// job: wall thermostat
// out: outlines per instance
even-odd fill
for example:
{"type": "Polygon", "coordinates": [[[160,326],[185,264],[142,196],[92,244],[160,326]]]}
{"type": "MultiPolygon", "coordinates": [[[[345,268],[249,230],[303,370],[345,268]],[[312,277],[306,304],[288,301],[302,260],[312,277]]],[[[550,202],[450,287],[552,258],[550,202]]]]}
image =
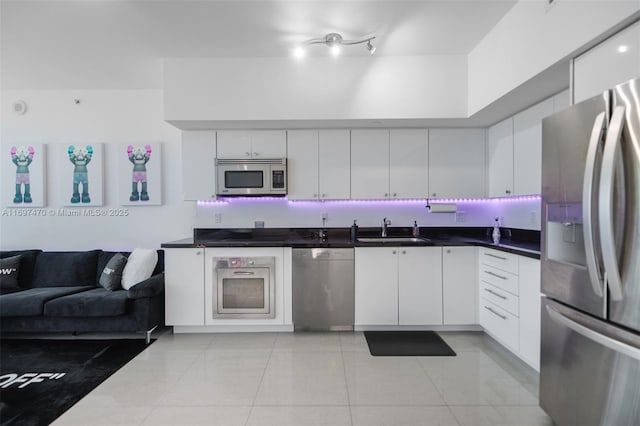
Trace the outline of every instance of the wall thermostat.
{"type": "Polygon", "coordinates": [[[27,110],[27,106],[26,102],[22,100],[18,100],[13,103],[12,108],[15,113],[21,115],[25,114],[27,110]]]}

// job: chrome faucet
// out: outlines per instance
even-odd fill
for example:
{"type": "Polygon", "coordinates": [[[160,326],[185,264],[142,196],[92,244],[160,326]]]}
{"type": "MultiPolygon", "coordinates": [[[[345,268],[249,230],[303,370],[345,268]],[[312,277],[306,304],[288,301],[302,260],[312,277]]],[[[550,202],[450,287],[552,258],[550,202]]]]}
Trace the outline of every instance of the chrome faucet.
{"type": "Polygon", "coordinates": [[[388,225],[391,225],[391,221],[389,220],[385,217],[382,221],[381,232],[381,236],[383,237],[387,237],[387,229],[388,225]]]}

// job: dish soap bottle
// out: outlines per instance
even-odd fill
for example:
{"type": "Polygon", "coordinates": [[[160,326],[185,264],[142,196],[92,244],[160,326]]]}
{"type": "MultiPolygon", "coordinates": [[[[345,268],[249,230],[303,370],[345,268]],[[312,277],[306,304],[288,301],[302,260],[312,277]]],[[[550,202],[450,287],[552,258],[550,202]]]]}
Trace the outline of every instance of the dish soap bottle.
{"type": "Polygon", "coordinates": [[[418,238],[420,234],[420,232],[419,228],[417,224],[417,221],[414,220],[414,222],[412,232],[412,236],[418,238]]]}
{"type": "Polygon", "coordinates": [[[492,236],[493,242],[496,246],[497,245],[499,244],[501,235],[500,230],[499,223],[499,219],[497,216],[494,221],[492,236]]]}
{"type": "Polygon", "coordinates": [[[356,220],[354,220],[354,222],[352,226],[351,227],[350,238],[351,236],[351,241],[354,242],[357,240],[358,232],[358,225],[356,224],[356,220]]]}

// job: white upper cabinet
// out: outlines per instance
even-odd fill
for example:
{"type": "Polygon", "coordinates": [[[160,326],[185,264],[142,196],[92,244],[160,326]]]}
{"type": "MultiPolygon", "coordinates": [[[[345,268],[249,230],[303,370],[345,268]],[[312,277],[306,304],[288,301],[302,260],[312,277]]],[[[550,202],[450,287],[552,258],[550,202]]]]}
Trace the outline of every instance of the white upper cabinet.
{"type": "Polygon", "coordinates": [[[287,132],[287,157],[288,195],[288,199],[311,200],[319,198],[318,153],[318,142],[319,138],[317,130],[292,130],[287,132]]]}
{"type": "Polygon", "coordinates": [[[182,164],[183,200],[204,200],[216,197],[215,182],[215,170],[214,161],[216,154],[216,131],[182,131],[182,164]]]}
{"type": "Polygon", "coordinates": [[[222,130],[217,133],[218,142],[217,147],[217,158],[231,158],[235,159],[244,158],[251,158],[255,159],[266,158],[282,158],[286,157],[287,146],[285,130],[251,130],[247,131],[233,130],[222,130]]]}
{"type": "Polygon", "coordinates": [[[554,106],[554,113],[561,111],[567,108],[571,105],[570,102],[570,93],[569,89],[567,89],[561,92],[560,92],[552,97],[554,106]]]}
{"type": "Polygon", "coordinates": [[[322,199],[349,199],[351,194],[350,187],[350,130],[320,130],[318,134],[319,139],[318,154],[319,197],[322,199]]]}
{"type": "Polygon", "coordinates": [[[429,162],[428,171],[429,197],[440,198],[480,198],[485,196],[485,129],[465,128],[463,129],[429,129],[429,162]]]}
{"type": "Polygon", "coordinates": [[[510,196],[514,193],[513,186],[513,172],[514,168],[513,163],[513,118],[511,117],[490,127],[488,131],[488,137],[489,189],[488,193],[489,197],[499,197],[510,196]]]}
{"type": "Polygon", "coordinates": [[[542,119],[554,113],[554,98],[551,97],[513,116],[513,185],[514,195],[541,194],[541,159],[542,137],[542,119]]]}
{"type": "Polygon", "coordinates": [[[429,142],[427,129],[391,129],[390,134],[389,169],[389,193],[391,199],[426,198],[428,194],[428,166],[429,142]]]}
{"type": "Polygon", "coordinates": [[[574,60],[574,103],[578,103],[586,99],[600,94],[605,90],[613,88],[615,85],[640,76],[640,23],[636,23],[599,44],[574,60]]]}
{"type": "Polygon", "coordinates": [[[389,198],[389,129],[353,129],[351,133],[351,199],[380,199],[389,198]]]}

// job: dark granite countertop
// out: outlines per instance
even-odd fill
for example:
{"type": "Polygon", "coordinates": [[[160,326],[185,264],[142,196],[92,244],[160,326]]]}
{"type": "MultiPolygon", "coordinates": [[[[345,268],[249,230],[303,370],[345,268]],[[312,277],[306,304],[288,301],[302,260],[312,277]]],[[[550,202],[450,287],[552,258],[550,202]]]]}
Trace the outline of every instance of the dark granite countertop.
{"type": "MultiPolygon", "coordinates": [[[[540,231],[504,229],[500,245],[494,245],[490,240],[490,228],[436,228],[422,227],[419,235],[425,242],[351,242],[349,228],[327,228],[328,239],[324,243],[318,239],[318,228],[243,228],[223,229],[195,228],[193,237],[161,244],[163,248],[222,247],[281,247],[304,248],[320,247],[333,248],[394,246],[450,246],[469,245],[486,247],[538,259],[540,258],[540,231]]],[[[411,227],[389,228],[388,237],[410,237],[411,227]]],[[[358,237],[380,237],[380,228],[360,228],[358,237]]]]}

